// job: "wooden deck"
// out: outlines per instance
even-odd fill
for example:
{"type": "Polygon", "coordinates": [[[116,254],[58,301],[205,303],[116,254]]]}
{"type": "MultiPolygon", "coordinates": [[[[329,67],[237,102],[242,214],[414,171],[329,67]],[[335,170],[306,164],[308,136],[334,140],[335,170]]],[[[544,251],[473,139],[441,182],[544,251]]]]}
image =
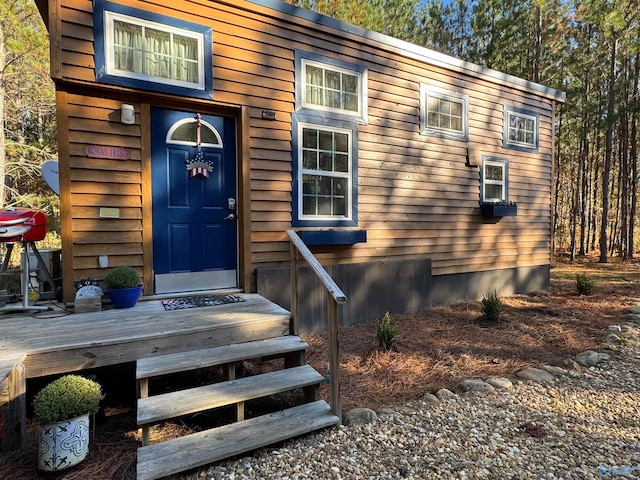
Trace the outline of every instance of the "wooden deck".
{"type": "Polygon", "coordinates": [[[112,309],[94,313],[74,314],[50,318],[56,312],[41,313],[33,317],[29,313],[0,315],[0,406],[9,400],[9,378],[16,367],[23,365],[25,379],[135,361],[142,358],[280,336],[289,332],[289,312],[257,294],[240,294],[245,302],[181,310],[165,311],[160,300],[141,301],[133,309],[112,309]]]}

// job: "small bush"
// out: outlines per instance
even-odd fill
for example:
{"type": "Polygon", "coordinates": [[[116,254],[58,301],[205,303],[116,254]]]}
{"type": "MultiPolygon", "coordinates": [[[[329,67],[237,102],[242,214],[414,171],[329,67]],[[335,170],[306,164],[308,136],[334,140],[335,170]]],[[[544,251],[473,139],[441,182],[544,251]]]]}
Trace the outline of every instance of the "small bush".
{"type": "Polygon", "coordinates": [[[110,271],[107,275],[104,280],[105,285],[110,289],[120,289],[136,287],[141,284],[141,278],[137,271],[131,267],[127,266],[119,266],[110,271]]]}
{"type": "Polygon", "coordinates": [[[398,335],[397,327],[392,322],[389,312],[386,312],[382,318],[378,320],[376,327],[378,341],[380,346],[385,352],[389,352],[393,347],[398,335]]]}
{"type": "Polygon", "coordinates": [[[495,291],[492,295],[491,293],[484,296],[481,302],[481,311],[483,316],[486,321],[496,322],[500,320],[500,316],[503,306],[502,302],[495,291]]]}
{"type": "Polygon", "coordinates": [[[88,413],[94,413],[98,411],[100,401],[103,397],[100,385],[95,381],[76,375],[66,375],[50,383],[37,393],[33,401],[34,411],[34,421],[41,426],[48,425],[75,418],[88,413]]]}
{"type": "Polygon", "coordinates": [[[592,295],[594,287],[594,283],[587,275],[579,274],[576,277],[576,287],[579,295],[592,295]]]}

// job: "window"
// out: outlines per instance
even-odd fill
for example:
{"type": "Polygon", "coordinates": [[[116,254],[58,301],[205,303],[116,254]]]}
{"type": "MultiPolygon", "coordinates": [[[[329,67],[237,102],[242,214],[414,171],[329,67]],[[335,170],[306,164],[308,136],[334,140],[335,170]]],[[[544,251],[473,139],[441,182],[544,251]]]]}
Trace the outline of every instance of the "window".
{"type": "Polygon", "coordinates": [[[353,182],[356,177],[355,156],[357,130],[355,126],[337,126],[309,122],[314,120],[308,118],[300,119],[297,115],[294,119],[294,144],[296,160],[294,164],[294,224],[300,226],[320,226],[324,225],[339,226],[356,225],[356,189],[353,182]]]}
{"type": "Polygon", "coordinates": [[[509,148],[530,151],[537,150],[538,146],[538,134],[539,114],[527,110],[514,107],[505,107],[504,119],[504,147],[509,148]]]}
{"type": "MultiPolygon", "coordinates": [[[[197,147],[197,120],[188,118],[179,121],[171,127],[167,134],[166,143],[187,145],[197,147]]],[[[222,148],[223,146],[221,137],[217,130],[206,121],[201,120],[201,146],[206,147],[222,148]]]]}
{"type": "Polygon", "coordinates": [[[433,136],[455,139],[467,140],[468,136],[468,96],[453,92],[448,91],[424,84],[421,84],[421,98],[420,107],[421,113],[421,133],[433,136]]]}
{"type": "Polygon", "coordinates": [[[482,203],[486,203],[508,201],[508,163],[505,159],[487,158],[483,158],[482,175],[482,203]]]}
{"type": "Polygon", "coordinates": [[[367,111],[367,72],[366,68],[344,62],[339,60],[327,58],[305,52],[296,51],[296,109],[306,114],[310,114],[320,112],[332,118],[351,121],[355,118],[360,123],[366,123],[367,111]]]}
{"type": "Polygon", "coordinates": [[[135,9],[98,0],[94,12],[96,27],[96,81],[132,87],[207,98],[211,98],[212,75],[211,68],[212,61],[211,30],[206,27],[135,9]]]}

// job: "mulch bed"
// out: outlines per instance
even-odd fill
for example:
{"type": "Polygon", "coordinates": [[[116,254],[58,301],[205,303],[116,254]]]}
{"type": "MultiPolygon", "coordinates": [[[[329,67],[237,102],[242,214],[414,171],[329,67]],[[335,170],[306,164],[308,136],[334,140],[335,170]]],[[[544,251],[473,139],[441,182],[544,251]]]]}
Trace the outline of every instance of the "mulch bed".
{"type": "MultiPolygon", "coordinates": [[[[545,364],[562,365],[566,358],[583,350],[600,348],[602,339],[608,325],[621,322],[623,313],[634,303],[630,298],[640,296],[640,265],[631,264],[600,267],[591,266],[589,272],[597,282],[592,296],[578,296],[573,278],[576,272],[566,268],[553,282],[551,290],[505,298],[500,323],[488,324],[481,319],[480,301],[436,308],[414,315],[393,315],[392,320],[399,328],[399,337],[392,352],[384,353],[378,349],[375,324],[341,328],[339,335],[342,362],[341,377],[343,409],[347,410],[357,406],[377,409],[384,406],[397,405],[441,388],[455,389],[460,379],[496,376],[510,376],[523,367],[545,364]]],[[[91,443],[89,457],[81,465],[59,474],[42,474],[37,471],[35,440],[22,450],[0,456],[0,480],[64,480],[127,480],[135,478],[135,457],[139,439],[133,415],[129,413],[108,417],[99,426],[91,443]]],[[[328,374],[326,335],[313,335],[304,337],[312,346],[307,355],[308,362],[324,375],[328,374]]],[[[169,437],[188,428],[181,424],[167,424],[158,433],[169,437]]],[[[326,385],[322,394],[328,398],[326,385]]],[[[258,371],[264,365],[256,365],[258,371]]]]}

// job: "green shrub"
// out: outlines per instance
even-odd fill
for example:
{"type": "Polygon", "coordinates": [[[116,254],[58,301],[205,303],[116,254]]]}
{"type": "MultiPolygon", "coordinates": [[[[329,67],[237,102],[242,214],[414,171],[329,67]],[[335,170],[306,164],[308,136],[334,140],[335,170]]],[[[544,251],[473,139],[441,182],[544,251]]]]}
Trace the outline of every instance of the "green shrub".
{"type": "Polygon", "coordinates": [[[386,312],[383,317],[378,320],[376,327],[378,341],[381,348],[386,352],[390,351],[393,347],[398,335],[397,327],[392,322],[389,312],[386,312]]]}
{"type": "Polygon", "coordinates": [[[110,289],[119,289],[136,287],[141,284],[141,278],[137,271],[131,267],[127,266],[119,266],[110,271],[107,275],[104,280],[105,285],[110,289]]]}
{"type": "Polygon", "coordinates": [[[483,316],[486,321],[496,322],[500,320],[500,316],[503,306],[502,302],[495,291],[492,295],[491,293],[484,296],[481,302],[481,311],[483,316]]]}
{"type": "Polygon", "coordinates": [[[37,393],[33,401],[34,413],[34,421],[42,426],[72,419],[85,414],[97,412],[103,396],[100,385],[95,381],[76,375],[66,375],[50,383],[37,393]]]}
{"type": "Polygon", "coordinates": [[[576,274],[576,287],[579,295],[592,295],[594,287],[594,283],[587,275],[581,274],[576,274]]]}

